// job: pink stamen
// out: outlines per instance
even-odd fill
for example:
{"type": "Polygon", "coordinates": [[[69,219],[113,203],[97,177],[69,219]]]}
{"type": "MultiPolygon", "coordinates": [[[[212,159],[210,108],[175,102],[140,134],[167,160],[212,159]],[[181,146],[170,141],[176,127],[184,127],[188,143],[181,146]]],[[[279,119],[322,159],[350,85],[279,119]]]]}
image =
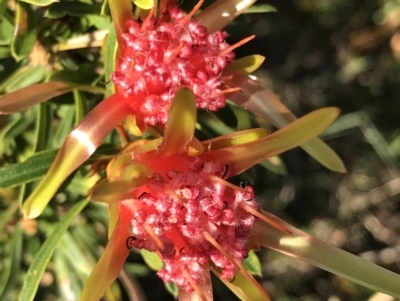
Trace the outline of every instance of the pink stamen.
{"type": "Polygon", "coordinates": [[[192,10],[189,14],[187,14],[185,18],[180,21],[181,24],[184,24],[188,22],[192,17],[200,8],[204,2],[204,0],[200,0],[197,4],[192,10]]]}
{"type": "Polygon", "coordinates": [[[242,205],[243,210],[244,209],[253,215],[259,218],[265,222],[278,229],[284,232],[285,233],[292,235],[293,233],[289,230],[281,225],[270,219],[265,216],[259,212],[247,205],[242,205]]]}
{"type": "Polygon", "coordinates": [[[232,87],[234,88],[230,88],[211,94],[210,96],[211,98],[215,98],[221,95],[230,93],[238,91],[242,90],[241,89],[240,87],[232,87]]]}
{"type": "Polygon", "coordinates": [[[190,275],[186,270],[187,269],[182,268],[182,271],[184,276],[188,281],[192,287],[196,292],[201,299],[203,301],[208,301],[207,299],[196,283],[190,275]]]}
{"type": "Polygon", "coordinates": [[[146,224],[145,226],[144,224],[144,228],[146,231],[153,239],[159,248],[160,250],[164,250],[165,247],[163,243],[159,237],[155,234],[153,230],[150,226],[146,224]]]}
{"type": "Polygon", "coordinates": [[[150,11],[142,25],[142,31],[144,31],[150,23],[150,22],[154,15],[156,9],[156,5],[153,5],[153,6],[150,11]]]}
{"type": "Polygon", "coordinates": [[[248,37],[227,48],[221,51],[220,55],[222,56],[228,53],[233,51],[235,49],[243,45],[251,40],[255,38],[255,35],[252,35],[248,37]]]}

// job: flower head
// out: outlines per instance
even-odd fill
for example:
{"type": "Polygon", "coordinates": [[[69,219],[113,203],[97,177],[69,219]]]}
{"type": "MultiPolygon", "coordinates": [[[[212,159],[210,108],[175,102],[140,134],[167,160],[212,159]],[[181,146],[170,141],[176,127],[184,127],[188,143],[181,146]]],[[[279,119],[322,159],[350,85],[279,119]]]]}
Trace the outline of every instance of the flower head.
{"type": "MultiPolygon", "coordinates": [[[[253,229],[255,221],[260,218],[285,232],[285,229],[266,219],[260,212],[260,207],[254,198],[254,192],[252,186],[240,187],[231,184],[225,179],[238,174],[264,159],[304,142],[325,128],[337,115],[337,109],[327,109],[313,113],[297,121],[287,128],[271,135],[264,129],[254,129],[236,133],[201,142],[193,136],[196,122],[196,107],[194,95],[186,87],[178,91],[171,107],[170,115],[162,138],[138,140],[128,145],[120,154],[110,161],[107,167],[107,181],[103,181],[94,187],[92,194],[92,200],[109,203],[111,208],[117,204],[121,204],[111,217],[112,222],[110,230],[114,232],[110,239],[110,248],[119,249],[126,246],[158,253],[164,264],[158,274],[165,282],[173,282],[183,291],[189,292],[194,291],[201,296],[203,301],[207,299],[199,288],[206,278],[210,268],[214,269],[221,279],[232,279],[239,272],[261,291],[261,287],[241,264],[254,244],[253,229]],[[122,235],[118,229],[129,227],[129,242],[126,231],[122,235]],[[293,135],[294,129],[307,134],[293,135]]],[[[88,283],[91,291],[95,290],[90,286],[98,282],[99,277],[112,282],[112,276],[103,270],[115,260],[122,265],[121,258],[113,259],[112,254],[106,250],[106,260],[96,268],[88,283]]]]}
{"type": "Polygon", "coordinates": [[[183,86],[191,87],[196,99],[197,107],[214,111],[224,106],[226,101],[224,93],[233,91],[223,85],[220,77],[222,70],[234,60],[235,54],[231,51],[242,43],[232,46],[225,42],[228,33],[219,31],[210,34],[205,26],[199,25],[198,21],[191,20],[191,16],[197,11],[204,1],[200,1],[193,11],[187,15],[181,10],[175,6],[170,7],[157,18],[153,16],[153,9],[144,21],[131,19],[126,22],[127,31],[122,34],[123,45],[119,55],[117,70],[110,76],[116,86],[117,92],[125,97],[134,111],[137,119],[143,119],[144,123],[154,125],[158,123],[165,124],[171,102],[177,90],[183,86]],[[167,15],[170,21],[164,21],[167,15]]]}

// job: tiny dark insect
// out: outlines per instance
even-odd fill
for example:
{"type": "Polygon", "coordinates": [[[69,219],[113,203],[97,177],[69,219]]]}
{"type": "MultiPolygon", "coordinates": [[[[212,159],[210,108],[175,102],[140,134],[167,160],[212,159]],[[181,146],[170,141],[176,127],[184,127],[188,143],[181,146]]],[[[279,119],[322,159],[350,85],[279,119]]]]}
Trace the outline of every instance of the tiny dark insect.
{"type": "Polygon", "coordinates": [[[126,246],[129,250],[132,249],[135,245],[136,239],[137,241],[136,237],[132,236],[129,236],[126,240],[126,246]]]}

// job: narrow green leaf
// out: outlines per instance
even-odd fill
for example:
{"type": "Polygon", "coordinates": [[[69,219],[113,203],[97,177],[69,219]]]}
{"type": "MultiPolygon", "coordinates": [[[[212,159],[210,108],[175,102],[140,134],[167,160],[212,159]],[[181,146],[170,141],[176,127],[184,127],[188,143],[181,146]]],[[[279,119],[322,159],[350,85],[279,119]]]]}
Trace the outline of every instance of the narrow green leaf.
{"type": "MultiPolygon", "coordinates": [[[[263,87],[246,75],[238,73],[238,72],[226,71],[223,76],[223,81],[229,86],[236,87],[240,87],[242,91],[232,93],[228,96],[230,100],[259,116],[275,126],[281,128],[286,126],[297,119],[289,109],[275,96],[267,89],[263,87]]],[[[339,172],[345,172],[346,170],[343,163],[336,153],[331,148],[318,138],[314,138],[301,146],[306,152],[321,164],[327,168],[339,172]]]]}
{"type": "Polygon", "coordinates": [[[27,65],[20,68],[15,72],[0,85],[0,91],[3,91],[7,93],[13,92],[17,90],[39,82],[43,80],[45,73],[46,66],[37,66],[33,67],[27,65]]]}
{"type": "Polygon", "coordinates": [[[101,7],[98,5],[94,5],[87,3],[79,1],[75,1],[73,5],[68,1],[66,2],[56,2],[51,4],[48,8],[46,14],[45,12],[45,17],[52,19],[56,19],[61,18],[67,15],[72,16],[79,17],[83,17],[92,14],[96,15],[100,14],[101,7]]]}
{"type": "Polygon", "coordinates": [[[84,199],[73,206],[67,214],[57,223],[49,237],[46,240],[35,257],[27,273],[21,292],[19,300],[22,301],[33,301],[35,297],[38,287],[46,267],[50,259],[60,240],[64,233],[75,218],[89,202],[89,199],[84,199]]]}
{"type": "Polygon", "coordinates": [[[261,128],[255,128],[257,129],[252,129],[236,132],[211,139],[201,142],[206,150],[210,151],[219,149],[236,145],[239,145],[247,143],[258,140],[264,137],[268,134],[268,130],[261,128]]]}
{"type": "Polygon", "coordinates": [[[45,150],[50,140],[52,120],[52,111],[49,105],[45,104],[40,104],[38,110],[35,138],[35,143],[33,149],[33,153],[36,153],[45,150]]]}
{"type": "Polygon", "coordinates": [[[10,256],[3,261],[4,263],[2,270],[0,281],[0,300],[12,300],[12,296],[10,295],[13,291],[19,277],[21,260],[22,260],[22,252],[23,232],[22,228],[17,226],[12,234],[10,248],[10,256]]]}
{"type": "Polygon", "coordinates": [[[88,277],[94,266],[94,262],[91,263],[87,260],[86,255],[82,251],[78,245],[76,239],[67,231],[65,231],[62,236],[62,239],[60,245],[60,251],[62,251],[69,262],[71,267],[75,270],[81,281],[85,281],[88,277]]]}
{"type": "Polygon", "coordinates": [[[0,41],[0,45],[9,45],[11,41],[13,34],[13,25],[11,21],[3,15],[4,11],[7,6],[7,1],[5,0],[0,0],[0,41]],[[1,11],[2,9],[3,11],[2,13],[1,11]]]}
{"type": "Polygon", "coordinates": [[[244,14],[251,13],[264,13],[275,12],[277,11],[276,7],[273,6],[269,4],[255,4],[250,7],[243,12],[244,14]]]}
{"type": "Polygon", "coordinates": [[[306,142],[319,134],[324,130],[336,119],[339,114],[339,109],[330,107],[314,111],[293,122],[279,130],[258,140],[243,144],[233,146],[216,150],[211,152],[205,153],[202,156],[205,161],[217,161],[223,165],[229,165],[229,176],[237,175],[265,159],[283,152],[300,145],[306,142]]]}
{"type": "Polygon", "coordinates": [[[36,154],[25,161],[21,163],[17,163],[0,168],[0,190],[17,186],[27,183],[31,182],[40,178],[46,173],[54,159],[58,150],[48,150],[36,154]]]}
{"type": "Polygon", "coordinates": [[[152,8],[154,4],[154,0],[133,0],[133,3],[138,7],[145,10],[148,10],[152,8]]]}
{"type": "Polygon", "coordinates": [[[254,286],[254,284],[239,271],[236,271],[235,276],[232,282],[222,278],[221,273],[219,268],[213,267],[212,272],[242,301],[269,301],[271,300],[268,294],[263,290],[254,286]]]}
{"type": "Polygon", "coordinates": [[[74,106],[70,105],[60,105],[57,110],[57,114],[60,118],[60,123],[55,133],[54,137],[52,141],[52,146],[55,148],[59,148],[71,130],[74,124],[75,109],[74,106]]]}
{"type": "Polygon", "coordinates": [[[60,0],[22,0],[20,1],[24,2],[38,6],[47,6],[55,2],[57,2],[60,0]]]}
{"type": "Polygon", "coordinates": [[[112,24],[109,32],[104,43],[103,41],[102,54],[104,63],[105,79],[107,83],[106,85],[107,97],[115,93],[115,88],[114,84],[110,81],[112,72],[116,71],[116,58],[118,47],[116,33],[114,25],[112,24]]]}
{"type": "MultiPolygon", "coordinates": [[[[32,122],[35,116],[34,114],[20,114],[19,118],[16,119],[9,122],[0,132],[0,140],[3,142],[8,139],[13,139],[17,136],[24,132],[32,122]]],[[[0,145],[0,149],[2,148],[0,145]]]]}
{"type": "Polygon", "coordinates": [[[96,79],[98,75],[98,74],[94,72],[90,72],[83,70],[78,70],[80,69],[76,70],[62,70],[56,71],[50,74],[46,79],[46,81],[51,82],[62,82],[79,85],[91,85],[96,79]]]}
{"type": "Polygon", "coordinates": [[[362,258],[349,253],[323,242],[296,228],[288,224],[284,221],[269,213],[263,212],[264,215],[269,219],[289,230],[292,234],[290,235],[281,231],[270,225],[261,221],[256,221],[254,234],[259,244],[265,247],[275,250],[284,254],[304,261],[354,282],[374,290],[379,291],[400,299],[400,275],[387,270],[372,263],[362,258]]]}
{"type": "Polygon", "coordinates": [[[75,105],[75,120],[74,125],[77,126],[87,113],[88,111],[87,101],[84,95],[84,94],[77,90],[73,90],[73,93],[75,105]]]}
{"type": "Polygon", "coordinates": [[[31,6],[25,3],[17,1],[16,3],[15,14],[15,28],[13,37],[11,43],[11,51],[14,58],[18,61],[28,56],[31,52],[36,41],[36,21],[34,12],[31,6]]]}

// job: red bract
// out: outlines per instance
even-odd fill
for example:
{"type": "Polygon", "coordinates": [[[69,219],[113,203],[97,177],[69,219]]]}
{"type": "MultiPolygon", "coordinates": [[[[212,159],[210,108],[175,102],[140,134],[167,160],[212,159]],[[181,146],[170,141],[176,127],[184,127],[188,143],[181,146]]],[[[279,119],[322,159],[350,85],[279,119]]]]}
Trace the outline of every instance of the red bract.
{"type": "Polygon", "coordinates": [[[199,157],[195,158],[184,155],[165,158],[143,159],[135,154],[133,149],[132,154],[136,164],[142,164],[151,169],[152,176],[133,196],[132,202],[136,210],[132,217],[131,228],[133,237],[130,242],[130,246],[154,252],[157,251],[164,262],[164,268],[157,273],[165,282],[172,282],[187,291],[192,291],[194,286],[203,278],[205,264],[211,263],[222,269],[222,278],[227,279],[234,277],[237,264],[241,264],[243,260],[248,254],[248,244],[255,218],[246,208],[252,208],[257,211],[261,208],[254,199],[254,192],[251,186],[241,188],[228,183],[221,178],[228,175],[228,167],[214,162],[206,162],[199,157]]]}
{"type": "Polygon", "coordinates": [[[228,33],[220,31],[210,34],[204,26],[199,25],[197,21],[191,20],[191,16],[202,6],[200,1],[190,14],[186,14],[175,6],[169,8],[158,18],[154,17],[152,11],[144,21],[132,19],[126,22],[127,32],[122,34],[123,43],[118,62],[117,70],[112,74],[111,79],[115,83],[118,93],[124,96],[134,111],[138,122],[154,125],[158,123],[165,124],[167,120],[170,104],[177,90],[183,86],[190,87],[195,95],[197,107],[214,111],[224,106],[226,101],[224,94],[235,90],[224,86],[220,78],[221,72],[235,57],[232,51],[236,46],[232,47],[224,41],[228,33]],[[170,21],[164,21],[159,18],[164,19],[168,14],[170,21]]]}

